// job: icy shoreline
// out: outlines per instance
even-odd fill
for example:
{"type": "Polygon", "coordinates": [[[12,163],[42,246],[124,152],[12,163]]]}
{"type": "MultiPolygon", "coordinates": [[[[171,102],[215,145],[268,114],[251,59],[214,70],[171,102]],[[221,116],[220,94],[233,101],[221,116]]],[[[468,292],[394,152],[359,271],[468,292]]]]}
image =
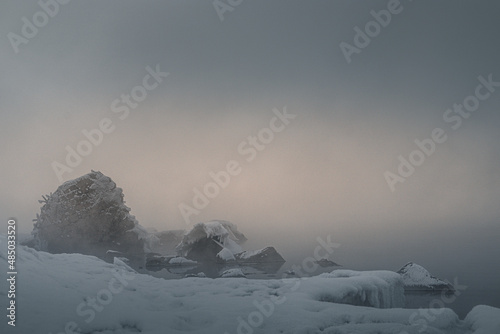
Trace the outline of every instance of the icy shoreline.
{"type": "MultiPolygon", "coordinates": [[[[424,314],[422,310],[403,309],[404,291],[401,278],[396,273],[384,271],[364,272],[340,270],[306,279],[256,280],[240,278],[211,279],[207,278],[188,278],[177,280],[165,280],[137,273],[117,259],[112,265],[92,256],[73,254],[48,254],[19,245],[18,249],[19,281],[19,291],[17,298],[19,309],[19,319],[16,331],[28,333],[134,333],[285,333],[371,333],[378,332],[399,334],[416,333],[423,327],[429,333],[489,333],[500,326],[500,309],[483,306],[474,308],[464,320],[459,320],[457,315],[450,309],[429,310],[424,314]]],[[[6,265],[6,237],[0,235],[0,264],[6,265]]],[[[5,291],[6,282],[2,281],[0,291],[5,291]]],[[[2,334],[6,325],[4,321],[0,327],[2,334]]]]}

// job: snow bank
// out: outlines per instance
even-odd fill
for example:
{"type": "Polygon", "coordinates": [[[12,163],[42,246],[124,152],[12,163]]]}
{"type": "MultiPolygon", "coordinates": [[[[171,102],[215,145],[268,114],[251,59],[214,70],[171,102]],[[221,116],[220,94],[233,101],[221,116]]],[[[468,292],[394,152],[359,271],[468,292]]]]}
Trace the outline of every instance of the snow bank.
{"type": "Polygon", "coordinates": [[[465,322],[468,323],[473,331],[472,334],[495,334],[500,333],[500,309],[484,305],[480,305],[473,308],[465,318],[465,322]]]}
{"type": "MultiPolygon", "coordinates": [[[[344,302],[382,307],[397,306],[401,303],[401,280],[388,271],[360,272],[340,270],[307,279],[259,280],[240,278],[190,278],[175,280],[165,280],[135,272],[118,259],[113,263],[107,263],[95,257],[77,254],[51,254],[20,246],[17,250],[17,264],[18,268],[16,301],[18,306],[16,329],[9,327],[4,320],[0,324],[0,333],[46,333],[77,332],[91,334],[147,333],[156,334],[164,333],[175,334],[189,332],[194,334],[273,333],[350,333],[365,334],[382,333],[387,334],[418,333],[419,328],[410,322],[418,310],[396,308],[388,309],[340,304],[344,302]]],[[[451,310],[446,310],[435,315],[436,320],[426,325],[425,333],[444,334],[466,334],[469,323],[477,334],[494,334],[499,332],[492,321],[500,318],[498,309],[477,306],[469,315],[466,322],[461,322],[451,310]]],[[[0,268],[7,268],[6,237],[0,234],[0,268]]],[[[6,300],[7,280],[0,280],[0,298],[6,300]]]]}

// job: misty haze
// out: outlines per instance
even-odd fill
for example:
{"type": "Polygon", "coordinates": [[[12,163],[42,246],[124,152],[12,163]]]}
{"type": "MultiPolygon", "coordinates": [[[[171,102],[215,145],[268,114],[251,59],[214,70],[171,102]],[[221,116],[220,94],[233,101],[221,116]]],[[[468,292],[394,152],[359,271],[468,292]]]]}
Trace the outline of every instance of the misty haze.
{"type": "Polygon", "coordinates": [[[195,0],[133,1],[7,0],[0,4],[1,31],[0,123],[2,188],[0,198],[3,226],[0,232],[0,303],[4,311],[0,333],[269,333],[500,334],[500,205],[500,130],[500,67],[498,61],[499,4],[492,0],[476,2],[389,0],[362,1],[195,0]]]}

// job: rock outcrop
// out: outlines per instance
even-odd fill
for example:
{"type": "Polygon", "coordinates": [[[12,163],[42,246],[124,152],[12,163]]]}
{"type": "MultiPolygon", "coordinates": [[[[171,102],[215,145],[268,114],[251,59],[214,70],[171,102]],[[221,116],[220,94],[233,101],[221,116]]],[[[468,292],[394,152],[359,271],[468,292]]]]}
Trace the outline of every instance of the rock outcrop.
{"type": "Polygon", "coordinates": [[[409,262],[396,273],[400,274],[403,280],[405,290],[419,292],[417,291],[430,292],[435,291],[439,292],[445,290],[445,291],[454,292],[454,287],[449,283],[433,276],[423,267],[413,262],[409,262]]]}
{"type": "Polygon", "coordinates": [[[212,221],[208,222],[195,224],[192,229],[185,234],[182,241],[177,247],[178,256],[179,255],[198,262],[226,262],[228,259],[221,256],[225,254],[237,254],[243,251],[240,245],[247,240],[245,236],[237,230],[236,225],[226,221],[212,221]]]}
{"type": "Polygon", "coordinates": [[[94,171],[76,179],[64,183],[52,194],[43,197],[43,205],[34,225],[32,246],[37,249],[53,253],[78,253],[97,256],[104,259],[109,258],[109,251],[118,252],[123,256],[142,256],[144,252],[145,239],[147,234],[130,213],[130,209],[125,205],[123,192],[111,179],[100,172],[94,171]]]}
{"type": "Polygon", "coordinates": [[[251,264],[274,263],[280,263],[285,262],[284,258],[278,253],[274,247],[267,247],[261,250],[253,251],[246,251],[239,253],[235,255],[235,259],[238,263],[243,264],[251,264]]]}

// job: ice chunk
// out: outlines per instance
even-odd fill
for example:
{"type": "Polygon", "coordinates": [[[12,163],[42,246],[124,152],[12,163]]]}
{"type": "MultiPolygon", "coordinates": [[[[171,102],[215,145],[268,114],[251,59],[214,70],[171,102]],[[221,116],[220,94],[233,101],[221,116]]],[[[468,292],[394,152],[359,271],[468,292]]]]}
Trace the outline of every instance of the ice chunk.
{"type": "Polygon", "coordinates": [[[400,276],[396,273],[389,271],[367,271],[363,272],[348,270],[336,270],[329,273],[325,273],[318,276],[308,279],[305,289],[317,300],[328,302],[383,308],[391,308],[404,307],[405,302],[403,282],[400,276]]]}
{"type": "Polygon", "coordinates": [[[404,285],[407,290],[446,290],[454,291],[454,287],[450,284],[440,279],[433,276],[423,267],[415,263],[411,262],[401,268],[398,272],[403,279],[404,285]]]}
{"type": "Polygon", "coordinates": [[[236,258],[239,263],[264,263],[281,262],[285,262],[282,256],[278,253],[274,247],[266,247],[259,250],[250,251],[246,251],[236,254],[236,258]]]}
{"type": "MultiPolygon", "coordinates": [[[[477,334],[498,334],[499,310],[483,306],[474,308],[464,321],[459,320],[453,311],[445,308],[438,313],[428,310],[433,317],[433,321],[425,323],[425,329],[412,321],[422,310],[396,308],[386,309],[373,307],[400,307],[403,294],[401,278],[397,273],[384,271],[362,272],[342,270],[306,279],[295,278],[276,280],[190,278],[175,280],[166,280],[129,271],[117,259],[115,263],[107,263],[93,256],[77,254],[51,254],[21,246],[17,247],[17,260],[22,269],[17,278],[19,289],[16,293],[17,316],[16,333],[62,333],[75,322],[79,333],[117,333],[140,332],[144,334],[169,333],[261,333],[270,334],[287,333],[400,334],[405,333],[454,334],[470,334],[469,327],[477,334]],[[348,305],[339,302],[366,305],[371,307],[348,305]]],[[[0,234],[0,268],[7,268],[7,237],[0,234]]],[[[12,333],[5,320],[0,325],[0,333],[12,333]]],[[[8,291],[7,280],[3,279],[0,283],[0,293],[8,291]]],[[[227,272],[235,276],[237,269],[227,272]]]]}
{"type": "Polygon", "coordinates": [[[223,248],[217,255],[217,257],[225,261],[234,261],[235,259],[235,257],[231,251],[227,248],[223,248]]]}
{"type": "Polygon", "coordinates": [[[52,194],[44,196],[43,205],[34,225],[33,234],[33,245],[36,249],[56,253],[79,253],[98,256],[103,259],[107,258],[106,250],[113,249],[125,254],[140,257],[147,249],[149,235],[137,221],[134,216],[129,213],[130,209],[125,204],[123,192],[110,178],[97,171],[92,172],[64,183],[52,194]]]}
{"type": "Polygon", "coordinates": [[[197,263],[198,262],[187,259],[183,257],[176,257],[172,258],[167,262],[171,265],[196,265],[197,263]]]}

